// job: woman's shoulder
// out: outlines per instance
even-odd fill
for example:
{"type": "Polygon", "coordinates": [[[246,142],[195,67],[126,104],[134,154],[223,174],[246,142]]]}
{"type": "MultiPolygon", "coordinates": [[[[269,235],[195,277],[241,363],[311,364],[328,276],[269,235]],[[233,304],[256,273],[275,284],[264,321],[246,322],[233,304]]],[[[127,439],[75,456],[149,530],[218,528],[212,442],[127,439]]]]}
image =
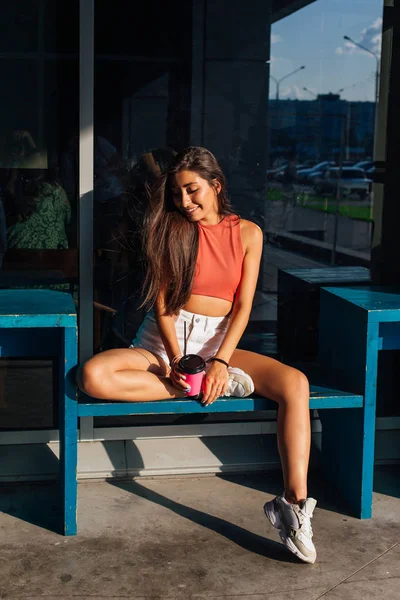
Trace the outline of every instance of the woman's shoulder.
{"type": "Polygon", "coordinates": [[[255,223],[249,220],[244,219],[240,217],[240,223],[241,231],[242,235],[246,235],[251,237],[255,237],[257,238],[262,237],[262,231],[260,227],[255,223]]]}
{"type": "Polygon", "coordinates": [[[257,246],[262,244],[263,238],[263,233],[260,227],[255,223],[249,220],[244,219],[240,218],[240,224],[242,240],[244,248],[249,249],[250,247],[257,246]]]}

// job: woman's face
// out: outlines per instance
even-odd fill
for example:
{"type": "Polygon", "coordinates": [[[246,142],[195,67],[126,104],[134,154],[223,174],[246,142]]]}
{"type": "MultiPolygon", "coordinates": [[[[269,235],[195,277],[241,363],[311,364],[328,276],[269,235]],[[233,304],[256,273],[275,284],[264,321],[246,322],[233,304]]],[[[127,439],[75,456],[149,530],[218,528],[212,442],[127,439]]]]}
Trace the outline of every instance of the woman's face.
{"type": "Polygon", "coordinates": [[[209,222],[218,219],[218,201],[217,196],[221,189],[221,185],[216,179],[213,187],[207,180],[202,178],[198,173],[192,171],[184,170],[175,175],[172,184],[171,192],[174,204],[190,221],[197,222],[202,220],[209,222]]]}

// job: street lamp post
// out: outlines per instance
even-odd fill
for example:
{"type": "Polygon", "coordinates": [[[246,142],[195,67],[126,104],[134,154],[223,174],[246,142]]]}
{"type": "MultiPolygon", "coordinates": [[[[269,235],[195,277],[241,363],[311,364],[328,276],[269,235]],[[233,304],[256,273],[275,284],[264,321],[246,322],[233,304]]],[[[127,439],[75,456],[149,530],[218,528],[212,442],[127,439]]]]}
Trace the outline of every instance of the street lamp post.
{"type": "MultiPolygon", "coordinates": [[[[351,102],[347,100],[347,106],[346,129],[346,160],[350,159],[350,142],[351,120],[351,102]]],[[[345,90],[353,88],[359,84],[352,84],[351,86],[343,87],[345,88],[340,88],[337,93],[340,95],[345,90]]]]}
{"type": "MultiPolygon", "coordinates": [[[[350,141],[351,119],[351,101],[347,101],[347,122],[346,145],[346,159],[350,159],[350,141]]],[[[343,88],[341,88],[336,92],[340,95],[343,92],[349,89],[352,89],[364,83],[365,79],[343,88]]],[[[377,106],[375,104],[375,111],[377,110],[377,106]]],[[[376,116],[375,121],[376,123],[376,116]]]]}
{"type": "Polygon", "coordinates": [[[377,152],[378,128],[378,112],[379,90],[380,62],[379,56],[374,52],[350,38],[349,36],[343,36],[346,41],[348,41],[357,47],[372,55],[376,59],[375,80],[375,105],[374,128],[374,151],[373,149],[374,160],[376,160],[377,152]]]}
{"type": "Polygon", "coordinates": [[[380,61],[379,56],[374,52],[350,38],[350,36],[343,36],[345,40],[350,42],[355,46],[360,48],[374,57],[376,61],[375,78],[375,110],[377,110],[377,106],[379,98],[379,83],[380,61]]]}
{"type": "Polygon", "coordinates": [[[318,94],[316,94],[311,90],[304,85],[302,89],[312,95],[317,102],[319,122],[316,137],[316,155],[318,162],[321,156],[322,138],[322,134],[321,130],[322,124],[322,104],[319,98],[318,94]]]}
{"type": "Polygon", "coordinates": [[[303,65],[279,79],[275,78],[274,76],[270,75],[270,78],[274,80],[276,84],[276,100],[279,100],[280,84],[284,79],[286,79],[292,75],[293,75],[299,71],[305,69],[305,66],[303,65]]]}
{"type": "Polygon", "coordinates": [[[302,89],[307,92],[315,98],[318,98],[317,94],[316,94],[311,90],[308,88],[304,86],[303,87],[302,89]]]}

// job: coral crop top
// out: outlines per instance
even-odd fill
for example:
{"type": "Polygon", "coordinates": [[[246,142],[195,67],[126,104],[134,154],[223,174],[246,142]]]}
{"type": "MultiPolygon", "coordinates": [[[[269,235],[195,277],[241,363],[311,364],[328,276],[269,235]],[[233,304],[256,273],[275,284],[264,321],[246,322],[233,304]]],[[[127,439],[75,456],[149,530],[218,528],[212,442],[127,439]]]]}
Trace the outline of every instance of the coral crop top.
{"type": "Polygon", "coordinates": [[[244,255],[241,236],[240,219],[237,215],[225,216],[217,225],[203,225],[199,223],[199,247],[192,290],[192,294],[215,297],[233,302],[235,294],[241,279],[244,255]]]}

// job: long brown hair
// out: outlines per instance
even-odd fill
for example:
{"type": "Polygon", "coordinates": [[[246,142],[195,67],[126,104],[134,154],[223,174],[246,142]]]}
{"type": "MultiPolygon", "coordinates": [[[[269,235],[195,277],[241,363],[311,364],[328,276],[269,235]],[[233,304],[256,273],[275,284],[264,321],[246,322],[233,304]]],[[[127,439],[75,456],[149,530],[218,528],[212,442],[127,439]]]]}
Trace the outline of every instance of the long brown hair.
{"type": "Polygon", "coordinates": [[[198,250],[198,225],[189,221],[177,208],[172,200],[171,187],[174,175],[184,170],[195,172],[212,186],[218,181],[221,187],[217,197],[219,215],[233,214],[227,196],[225,177],[214,155],[203,147],[188,147],[179,153],[165,172],[161,174],[151,189],[148,208],[144,223],[144,249],[147,260],[146,275],[143,288],[144,294],[143,304],[149,308],[153,307],[161,290],[165,293],[165,315],[176,314],[187,302],[191,294],[198,250]]]}

